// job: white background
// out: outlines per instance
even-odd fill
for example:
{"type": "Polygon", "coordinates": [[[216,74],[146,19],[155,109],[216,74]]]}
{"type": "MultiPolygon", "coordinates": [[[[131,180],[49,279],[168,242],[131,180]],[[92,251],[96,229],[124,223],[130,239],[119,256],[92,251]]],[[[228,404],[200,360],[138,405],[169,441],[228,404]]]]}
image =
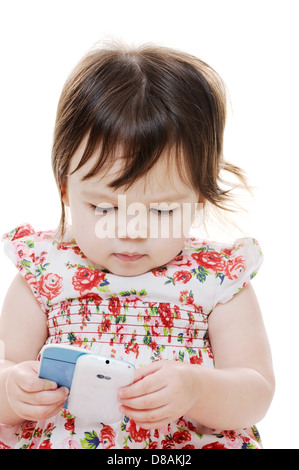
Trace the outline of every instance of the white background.
{"type": "MultiPolygon", "coordinates": [[[[272,348],[277,382],[276,394],[268,415],[259,425],[265,448],[299,448],[298,425],[298,337],[299,317],[297,297],[298,287],[298,235],[297,231],[298,207],[298,86],[299,82],[298,61],[298,0],[184,0],[119,1],[73,0],[16,0],[0,1],[1,71],[0,77],[1,111],[0,202],[1,206],[0,229],[1,234],[28,220],[38,230],[56,228],[60,215],[60,204],[50,165],[51,144],[57,101],[67,75],[78,60],[94,43],[104,38],[115,37],[130,43],[153,42],[185,50],[198,56],[215,68],[225,81],[229,91],[231,104],[226,134],[225,155],[229,160],[246,169],[251,182],[256,188],[254,201],[251,207],[250,222],[244,230],[259,240],[265,254],[265,262],[253,283],[261,305],[272,348]]],[[[0,251],[1,270],[0,275],[1,302],[16,270],[0,251]]]]}

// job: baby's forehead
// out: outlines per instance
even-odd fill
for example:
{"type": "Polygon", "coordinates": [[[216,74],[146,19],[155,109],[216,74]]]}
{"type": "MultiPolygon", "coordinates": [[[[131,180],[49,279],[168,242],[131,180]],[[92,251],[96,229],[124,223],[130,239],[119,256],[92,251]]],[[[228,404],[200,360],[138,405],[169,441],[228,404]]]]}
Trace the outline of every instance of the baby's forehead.
{"type": "MultiPolygon", "coordinates": [[[[128,191],[131,187],[135,191],[142,193],[147,192],[167,192],[171,191],[172,195],[182,193],[182,187],[190,188],[190,184],[183,169],[182,165],[178,165],[178,160],[176,155],[172,149],[164,149],[156,163],[147,172],[137,177],[130,185],[120,188],[128,191]]],[[[82,166],[76,169],[80,163],[86,147],[86,139],[84,139],[72,158],[69,167],[69,176],[73,174],[77,182],[79,181],[86,186],[92,189],[105,186],[108,188],[114,187],[112,183],[120,177],[126,170],[129,163],[120,146],[116,146],[112,153],[105,161],[105,165],[100,167],[94,176],[88,176],[97,163],[101,150],[101,146],[96,150],[82,166]]],[[[136,163],[138,166],[138,159],[136,163]]]]}
{"type": "Polygon", "coordinates": [[[110,168],[105,170],[90,178],[84,180],[84,167],[80,168],[76,177],[76,184],[80,183],[83,193],[98,196],[102,196],[106,195],[111,197],[123,194],[130,196],[136,200],[144,201],[142,200],[173,201],[187,200],[190,196],[192,192],[189,185],[182,181],[175,164],[170,170],[163,160],[157,162],[157,164],[143,176],[141,176],[128,186],[113,188],[111,184],[121,174],[123,167],[123,163],[122,159],[117,159],[110,168]]]}

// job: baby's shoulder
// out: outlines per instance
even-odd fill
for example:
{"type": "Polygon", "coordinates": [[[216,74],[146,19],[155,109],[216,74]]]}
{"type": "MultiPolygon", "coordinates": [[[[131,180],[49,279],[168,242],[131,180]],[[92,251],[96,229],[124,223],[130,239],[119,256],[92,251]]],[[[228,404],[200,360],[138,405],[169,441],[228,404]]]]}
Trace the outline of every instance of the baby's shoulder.
{"type": "Polygon", "coordinates": [[[250,281],[255,277],[263,261],[263,256],[261,248],[257,240],[250,237],[246,237],[237,239],[231,243],[226,243],[205,240],[197,238],[189,238],[181,255],[185,260],[185,264],[189,261],[191,273],[203,285],[213,291],[213,306],[220,302],[225,303],[243,288],[250,281]]]}
{"type": "Polygon", "coordinates": [[[254,252],[258,252],[261,256],[262,254],[261,248],[258,242],[255,238],[249,237],[239,238],[231,242],[221,242],[193,237],[187,239],[184,248],[183,253],[189,254],[193,252],[198,253],[207,253],[216,255],[217,254],[223,258],[228,259],[235,256],[239,254],[246,255],[246,256],[251,254],[254,252]]]}
{"type": "Polygon", "coordinates": [[[25,243],[28,245],[28,241],[36,242],[45,241],[50,243],[57,238],[57,230],[35,231],[33,227],[28,223],[20,225],[9,231],[2,236],[2,240],[5,242],[18,243],[25,243]]]}

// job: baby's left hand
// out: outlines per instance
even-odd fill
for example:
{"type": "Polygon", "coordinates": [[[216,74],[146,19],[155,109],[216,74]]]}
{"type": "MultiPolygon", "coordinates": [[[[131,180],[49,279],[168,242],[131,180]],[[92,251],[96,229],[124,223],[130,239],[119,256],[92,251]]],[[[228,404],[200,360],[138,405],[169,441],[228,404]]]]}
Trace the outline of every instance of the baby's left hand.
{"type": "Polygon", "coordinates": [[[191,409],[198,397],[198,390],[195,390],[194,371],[199,372],[198,368],[194,365],[177,361],[167,360],[155,361],[149,365],[142,367],[136,371],[134,383],[119,390],[118,397],[121,404],[120,409],[122,413],[131,418],[141,427],[145,429],[153,429],[160,428],[186,414],[187,411],[191,409]]]}

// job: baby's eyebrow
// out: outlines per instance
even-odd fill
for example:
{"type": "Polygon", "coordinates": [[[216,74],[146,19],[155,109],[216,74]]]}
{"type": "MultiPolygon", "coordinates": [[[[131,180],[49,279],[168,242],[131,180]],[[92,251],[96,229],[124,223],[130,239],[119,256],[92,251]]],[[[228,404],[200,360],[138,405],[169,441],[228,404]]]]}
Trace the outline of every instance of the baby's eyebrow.
{"type": "Polygon", "coordinates": [[[95,199],[97,199],[103,201],[109,200],[113,200],[117,201],[117,194],[102,193],[91,190],[83,190],[82,193],[83,196],[88,197],[95,199]]]}
{"type": "Polygon", "coordinates": [[[181,194],[177,193],[175,194],[156,195],[155,196],[151,202],[178,202],[189,199],[190,198],[190,194],[181,194]]]}
{"type": "Polygon", "coordinates": [[[112,195],[102,193],[94,191],[90,190],[92,191],[87,190],[83,190],[82,193],[85,196],[92,196],[96,197],[103,198],[111,197],[112,195]]]}
{"type": "MultiPolygon", "coordinates": [[[[184,201],[190,199],[190,194],[186,193],[166,193],[164,194],[156,194],[152,196],[150,200],[143,200],[138,202],[149,203],[172,202],[178,202],[184,201]]],[[[94,198],[94,199],[108,202],[109,201],[117,201],[119,196],[126,196],[126,194],[118,194],[113,192],[109,193],[98,192],[95,190],[83,190],[82,193],[83,196],[94,198]]]]}
{"type": "MultiPolygon", "coordinates": [[[[186,201],[190,199],[190,192],[175,192],[171,191],[168,193],[156,193],[151,195],[149,199],[141,197],[139,201],[137,201],[146,204],[154,203],[157,204],[164,202],[176,202],[178,203],[186,201]]],[[[95,188],[85,189],[82,188],[82,194],[83,196],[92,198],[99,201],[106,201],[104,202],[112,201],[116,203],[118,199],[118,196],[127,196],[129,200],[131,198],[125,194],[118,194],[117,191],[109,191],[109,189],[102,191],[95,188]]]]}

